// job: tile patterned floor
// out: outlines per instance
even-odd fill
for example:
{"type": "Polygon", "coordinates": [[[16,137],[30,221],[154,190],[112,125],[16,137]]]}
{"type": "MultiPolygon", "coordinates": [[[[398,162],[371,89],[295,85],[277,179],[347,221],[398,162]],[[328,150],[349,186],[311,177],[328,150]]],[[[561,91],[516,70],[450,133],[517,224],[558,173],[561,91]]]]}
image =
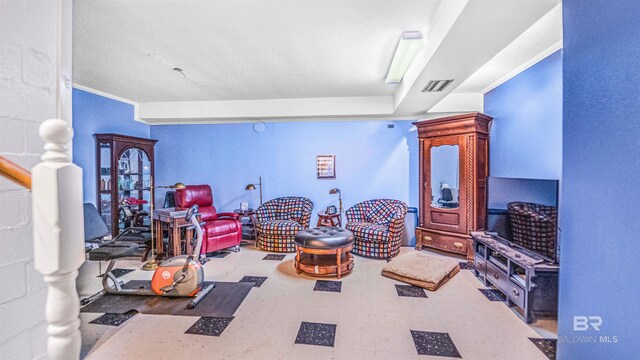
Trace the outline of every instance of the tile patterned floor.
{"type": "Polygon", "coordinates": [[[501,292],[497,290],[493,289],[479,289],[479,290],[485,297],[491,301],[499,301],[503,302],[506,301],[506,296],[501,292]]]}
{"type": "MultiPolygon", "coordinates": [[[[502,303],[490,301],[477,289],[486,290],[470,271],[462,271],[435,292],[426,292],[429,299],[399,296],[398,288],[413,293],[413,287],[381,276],[380,272],[386,262],[355,256],[355,269],[339,281],[341,292],[313,291],[317,287],[334,287],[335,278],[319,279],[295,272],[293,255],[268,254],[248,244],[238,253],[230,253],[222,258],[214,258],[204,265],[206,280],[235,281],[245,278],[269,278],[258,287],[254,287],[232,318],[218,319],[182,316],[135,315],[119,326],[106,326],[93,323],[101,314],[82,313],[83,355],[90,359],[138,358],[283,359],[436,359],[446,355],[478,360],[501,358],[541,360],[549,359],[533,339],[555,337],[556,322],[550,322],[528,325],[515,316],[511,310],[502,303]],[[266,255],[277,255],[276,261],[261,261],[266,255]],[[444,355],[420,355],[429,352],[444,355]]],[[[98,268],[96,262],[86,262],[80,272],[78,286],[83,297],[99,291],[98,268]]],[[[122,280],[149,280],[153,273],[139,270],[140,259],[126,259],[118,262],[118,268],[137,270],[122,276],[122,280]]],[[[402,247],[402,253],[415,250],[402,247]]]]}
{"type": "Polygon", "coordinates": [[[556,360],[557,339],[546,339],[530,338],[531,341],[547,356],[549,360],[556,360]]]}
{"type": "Polygon", "coordinates": [[[405,297],[419,297],[426,298],[428,297],[424,289],[415,286],[409,285],[402,285],[396,284],[395,286],[398,296],[405,297]]]}
{"type": "MultiPolygon", "coordinates": [[[[119,278],[131,272],[135,271],[134,269],[130,269],[114,268],[112,271],[112,273],[117,277],[115,278],[119,278]]],[[[96,276],[98,277],[102,277],[102,274],[98,275],[96,276]]]]}
{"type": "Polygon", "coordinates": [[[316,291],[337,292],[341,292],[342,284],[342,282],[340,281],[317,280],[313,290],[316,291]]]}
{"type": "Polygon", "coordinates": [[[301,344],[323,346],[333,347],[335,342],[336,328],[335,324],[314,323],[308,322],[302,322],[295,340],[295,344],[301,344]]]}
{"type": "Polygon", "coordinates": [[[223,258],[231,254],[231,252],[223,251],[216,251],[218,252],[208,253],[207,252],[207,257],[210,258],[223,258]]]}
{"type": "Polygon", "coordinates": [[[184,334],[193,334],[211,336],[220,336],[234,318],[232,317],[202,317],[195,322],[184,334]]]}
{"type": "Polygon", "coordinates": [[[94,324],[114,326],[116,327],[121,325],[137,314],[134,312],[130,312],[122,314],[110,313],[106,313],[91,321],[90,324],[94,324]]]}
{"type": "Polygon", "coordinates": [[[254,283],[254,287],[261,287],[263,283],[267,280],[267,277],[251,276],[245,276],[238,282],[252,282],[254,283]]]}
{"type": "Polygon", "coordinates": [[[262,259],[265,260],[269,260],[282,261],[286,256],[287,255],[275,254],[268,254],[262,259]]]}
{"type": "Polygon", "coordinates": [[[426,355],[461,358],[460,354],[448,333],[443,333],[411,330],[411,334],[417,351],[419,355],[426,355]]]}

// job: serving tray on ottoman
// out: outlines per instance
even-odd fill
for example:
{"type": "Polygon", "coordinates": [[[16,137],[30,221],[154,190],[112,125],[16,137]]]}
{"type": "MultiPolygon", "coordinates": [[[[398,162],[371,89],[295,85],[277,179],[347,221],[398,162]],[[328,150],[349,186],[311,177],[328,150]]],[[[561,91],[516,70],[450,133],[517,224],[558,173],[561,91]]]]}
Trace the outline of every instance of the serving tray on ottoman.
{"type": "Polygon", "coordinates": [[[414,251],[409,253],[403,254],[397,257],[385,265],[382,271],[382,275],[386,277],[426,289],[431,291],[435,291],[452,278],[460,271],[459,262],[438,256],[425,253],[418,251],[414,251]]]}

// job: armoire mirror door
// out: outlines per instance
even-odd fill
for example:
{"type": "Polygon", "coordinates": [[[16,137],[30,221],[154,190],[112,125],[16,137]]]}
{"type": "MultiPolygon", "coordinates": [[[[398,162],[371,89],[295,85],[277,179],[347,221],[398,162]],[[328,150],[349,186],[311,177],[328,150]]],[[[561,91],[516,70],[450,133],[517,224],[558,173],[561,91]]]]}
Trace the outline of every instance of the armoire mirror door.
{"type": "Polygon", "coordinates": [[[463,150],[460,144],[461,136],[449,136],[436,139],[430,139],[426,141],[425,152],[423,156],[426,161],[427,174],[427,182],[424,194],[430,197],[424,201],[428,204],[427,221],[432,229],[461,232],[466,226],[465,222],[464,191],[461,191],[462,180],[461,176],[464,172],[463,150]]]}

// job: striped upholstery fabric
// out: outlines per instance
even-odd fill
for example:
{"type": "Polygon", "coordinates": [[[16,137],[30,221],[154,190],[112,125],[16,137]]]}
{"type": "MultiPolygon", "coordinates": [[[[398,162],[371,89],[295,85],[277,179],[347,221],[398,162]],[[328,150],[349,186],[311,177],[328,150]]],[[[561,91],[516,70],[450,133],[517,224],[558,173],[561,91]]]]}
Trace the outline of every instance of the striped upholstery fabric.
{"type": "Polygon", "coordinates": [[[302,197],[281,197],[269,201],[260,206],[256,211],[257,222],[257,247],[263,250],[274,252],[295,252],[294,236],[300,231],[309,227],[313,204],[310,199],[302,197]]]}
{"type": "Polygon", "coordinates": [[[353,232],[355,240],[352,253],[367,257],[381,259],[389,259],[399,254],[402,235],[404,228],[404,222],[407,211],[407,205],[401,201],[389,199],[376,199],[362,202],[355,205],[346,211],[347,223],[345,227],[353,232]]]}

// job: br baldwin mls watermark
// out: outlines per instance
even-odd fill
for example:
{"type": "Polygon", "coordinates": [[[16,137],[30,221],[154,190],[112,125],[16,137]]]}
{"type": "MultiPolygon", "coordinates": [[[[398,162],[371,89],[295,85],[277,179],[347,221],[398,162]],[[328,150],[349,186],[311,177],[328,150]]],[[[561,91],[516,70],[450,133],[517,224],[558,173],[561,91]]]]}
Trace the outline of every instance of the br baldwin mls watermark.
{"type": "MultiPolygon", "coordinates": [[[[584,332],[592,330],[600,333],[603,324],[603,320],[601,316],[586,316],[581,315],[577,316],[573,316],[573,332],[584,332]]],[[[613,344],[618,343],[618,336],[606,335],[599,335],[597,336],[561,336],[558,338],[558,342],[567,343],[581,343],[604,344],[613,344]]]]}

